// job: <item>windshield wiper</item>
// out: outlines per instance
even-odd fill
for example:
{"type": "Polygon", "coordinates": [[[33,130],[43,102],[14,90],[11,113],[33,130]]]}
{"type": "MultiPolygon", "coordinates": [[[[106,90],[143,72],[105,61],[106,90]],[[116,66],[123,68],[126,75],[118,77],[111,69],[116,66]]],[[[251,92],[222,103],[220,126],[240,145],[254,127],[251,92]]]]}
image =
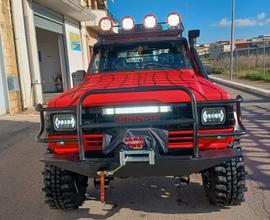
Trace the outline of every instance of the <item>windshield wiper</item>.
{"type": "Polygon", "coordinates": [[[170,64],[166,64],[156,63],[148,63],[150,64],[145,64],[145,66],[156,66],[163,67],[167,67],[171,69],[175,69],[179,70],[180,68],[178,66],[170,64]]]}
{"type": "Polygon", "coordinates": [[[140,71],[138,69],[134,69],[122,68],[121,69],[115,68],[104,68],[100,69],[96,69],[95,71],[104,72],[108,72],[112,71],[117,72],[125,72],[123,71],[129,72],[140,71]]]}
{"type": "Polygon", "coordinates": [[[96,71],[102,72],[106,71],[104,72],[113,71],[118,71],[118,69],[114,68],[103,68],[99,69],[96,69],[96,71]]]}

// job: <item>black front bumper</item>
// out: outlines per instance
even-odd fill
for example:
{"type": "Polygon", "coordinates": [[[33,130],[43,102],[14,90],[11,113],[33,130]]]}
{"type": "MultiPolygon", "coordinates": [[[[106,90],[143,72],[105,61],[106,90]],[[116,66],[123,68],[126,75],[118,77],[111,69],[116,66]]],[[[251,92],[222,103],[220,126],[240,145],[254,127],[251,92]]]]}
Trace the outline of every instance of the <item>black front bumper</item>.
{"type": "MultiPolygon", "coordinates": [[[[151,165],[147,163],[139,162],[141,163],[128,163],[115,172],[114,177],[148,176],[183,176],[199,172],[212,167],[229,160],[242,154],[240,149],[231,149],[217,149],[203,150],[199,152],[199,157],[185,156],[162,156],[158,154],[155,157],[155,164],[151,165]]],[[[79,154],[65,155],[45,154],[42,160],[45,164],[51,165],[90,177],[96,177],[98,171],[111,171],[117,169],[120,165],[119,158],[88,158],[84,160],[79,160],[78,155],[79,154]]]]}

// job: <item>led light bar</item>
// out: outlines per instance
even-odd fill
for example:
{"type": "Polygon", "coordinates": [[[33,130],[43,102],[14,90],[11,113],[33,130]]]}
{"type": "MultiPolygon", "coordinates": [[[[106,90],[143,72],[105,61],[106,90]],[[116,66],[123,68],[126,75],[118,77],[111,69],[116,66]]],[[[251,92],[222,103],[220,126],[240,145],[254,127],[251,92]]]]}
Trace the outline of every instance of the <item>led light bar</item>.
{"type": "Polygon", "coordinates": [[[181,23],[181,16],[177,13],[172,13],[168,15],[167,19],[167,23],[169,27],[174,28],[178,27],[181,23]]]}
{"type": "Polygon", "coordinates": [[[54,129],[57,131],[75,130],[76,128],[76,120],[75,115],[69,114],[64,114],[60,115],[54,115],[53,120],[54,129]]]}
{"type": "Polygon", "coordinates": [[[223,108],[204,108],[202,111],[202,124],[205,125],[209,125],[224,124],[225,122],[225,109],[223,108]]]}
{"type": "Polygon", "coordinates": [[[163,113],[172,112],[172,107],[167,105],[163,105],[159,106],[147,106],[121,107],[115,107],[103,108],[103,115],[119,115],[136,114],[140,114],[159,113],[163,113]]]}
{"type": "Polygon", "coordinates": [[[129,31],[133,30],[135,26],[135,22],[133,18],[129,16],[125,16],[122,20],[121,23],[122,27],[125,31],[129,31]]]}
{"type": "Polygon", "coordinates": [[[102,31],[107,32],[108,32],[112,31],[113,25],[113,24],[112,20],[108,17],[103,17],[99,22],[99,27],[100,27],[102,31]]]}
{"type": "Polygon", "coordinates": [[[144,18],[144,27],[147,29],[155,29],[157,27],[158,23],[157,17],[154,15],[146,15],[144,18]]]}

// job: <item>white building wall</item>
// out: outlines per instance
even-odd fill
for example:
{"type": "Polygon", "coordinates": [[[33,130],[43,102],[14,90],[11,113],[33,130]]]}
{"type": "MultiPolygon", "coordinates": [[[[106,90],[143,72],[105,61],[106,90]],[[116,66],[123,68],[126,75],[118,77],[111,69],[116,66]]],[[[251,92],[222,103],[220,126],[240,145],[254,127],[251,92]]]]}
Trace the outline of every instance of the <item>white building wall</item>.
{"type": "Polygon", "coordinates": [[[43,103],[43,98],[41,80],[39,64],[37,45],[36,33],[35,29],[33,13],[32,6],[32,1],[24,0],[23,1],[23,7],[24,15],[25,29],[26,37],[28,52],[29,59],[30,73],[32,81],[32,85],[33,87],[35,104],[43,103]]]}
{"type": "Polygon", "coordinates": [[[87,70],[88,68],[90,58],[89,49],[89,44],[88,46],[89,39],[87,29],[85,22],[81,22],[81,37],[82,43],[83,59],[83,64],[84,70],[87,70]]]}
{"type": "Polygon", "coordinates": [[[73,86],[72,77],[72,73],[73,73],[79,70],[83,70],[84,69],[83,62],[83,50],[81,38],[79,21],[78,23],[72,19],[65,17],[65,25],[66,39],[68,56],[69,70],[71,85],[72,88],[73,86]]]}
{"type": "Polygon", "coordinates": [[[22,98],[23,109],[31,108],[33,106],[32,87],[32,81],[30,73],[29,58],[28,53],[27,42],[25,33],[26,33],[24,22],[23,6],[22,1],[11,0],[11,5],[13,13],[12,14],[14,30],[15,40],[17,58],[19,73],[21,90],[22,98]]]}

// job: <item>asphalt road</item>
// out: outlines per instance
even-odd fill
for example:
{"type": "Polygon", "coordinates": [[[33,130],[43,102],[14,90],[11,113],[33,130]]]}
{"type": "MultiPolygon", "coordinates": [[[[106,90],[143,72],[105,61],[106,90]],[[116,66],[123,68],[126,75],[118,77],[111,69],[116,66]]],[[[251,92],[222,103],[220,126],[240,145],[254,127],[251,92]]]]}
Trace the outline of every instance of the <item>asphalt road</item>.
{"type": "Polygon", "coordinates": [[[247,182],[248,191],[246,195],[246,201],[240,206],[221,209],[209,204],[204,194],[199,175],[193,175],[191,187],[178,190],[173,183],[173,179],[168,177],[156,178],[134,178],[114,180],[108,193],[106,205],[100,204],[97,191],[93,187],[92,181],[89,181],[87,200],[79,210],[66,212],[51,210],[44,204],[43,200],[41,171],[43,165],[39,160],[46,147],[34,143],[34,138],[38,128],[38,115],[28,114],[20,114],[13,117],[5,116],[0,116],[0,220],[24,219],[28,220],[37,219],[63,219],[67,220],[72,219],[183,219],[246,219],[270,219],[270,109],[270,100],[245,93],[245,92],[228,89],[233,95],[240,94],[247,100],[243,106],[243,113],[244,123],[248,130],[248,134],[242,140],[242,144],[246,157],[247,173],[248,171],[247,182]]]}

